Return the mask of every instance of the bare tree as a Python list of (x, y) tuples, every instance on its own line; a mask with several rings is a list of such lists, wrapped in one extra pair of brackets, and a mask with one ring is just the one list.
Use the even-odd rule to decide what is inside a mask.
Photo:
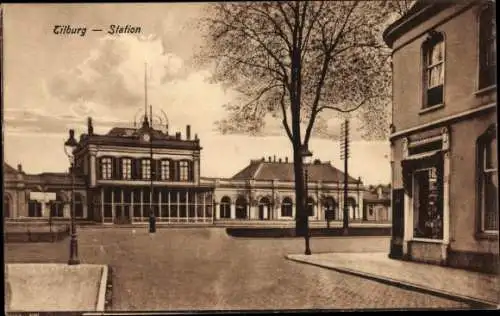
[[(206, 33), (206, 43), (200, 60), (214, 62), (214, 80), (225, 83), (240, 94), (237, 100), (225, 106), (230, 116), (219, 122), (219, 128), (224, 132), (258, 133), (264, 125), (266, 116), (280, 117), (285, 131), (293, 146), (296, 199), (297, 205), (304, 205), (303, 191), (304, 185), (301, 149), (307, 147), (317, 121), (323, 111), (332, 110), (342, 114), (358, 110), (370, 120), (370, 112), (384, 110), (388, 103), (390, 80), (389, 54), (381, 39), (381, 34), (391, 12), (387, 1), (284, 1), (280, 2), (256, 2), (216, 3), (211, 6), (203, 26)], [(377, 128), (380, 124), (376, 122), (368, 128)]]

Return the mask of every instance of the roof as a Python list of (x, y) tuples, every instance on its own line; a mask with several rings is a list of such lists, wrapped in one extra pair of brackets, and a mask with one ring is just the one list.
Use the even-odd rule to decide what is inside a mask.
[[(201, 150), (199, 139), (198, 139), (196, 135), (194, 139), (182, 139), (180, 133), (176, 133), (175, 135), (170, 135), (160, 130), (147, 127), (145, 128), (132, 128), (114, 127), (106, 134), (101, 135), (93, 133), (91, 134), (81, 134), (79, 143), (79, 147), (85, 147), (86, 144), (90, 144), (105, 145), (110, 144), (122, 146), (137, 147), (150, 147), (151, 145), (155, 148), (190, 149)], [(151, 135), (151, 142), (146, 142), (141, 140), (141, 135), (146, 132)]]
[[(376, 186), (369, 186), (367, 190), (364, 192), (363, 196), (363, 200), (370, 202), (379, 202), (390, 201), (391, 197), (391, 187), (389, 186), (380, 185)], [(381, 197), (379, 197), (378, 193), (379, 187), (382, 191)]]
[[(249, 165), (244, 168), (232, 177), (231, 179), (240, 180), (271, 180), (294, 181), (294, 164), (286, 162), (272, 162), (260, 160), (252, 160)], [(312, 164), (307, 164), (308, 175), (309, 181), (316, 182), (314, 181), (331, 182), (344, 182), (344, 173), (337, 169), (329, 162), (317, 162)], [(348, 178), (348, 182), (353, 183), (358, 183), (359, 181), (349, 176)]]
[(434, 15), (446, 8), (450, 6), (461, 2), (454, 0), (417, 0), (409, 10), (401, 17), (386, 28), (383, 33), (383, 38), (387, 45), (392, 48), (393, 43), (402, 35), (423, 22), (429, 20)]
[(3, 172), (6, 173), (18, 173), (18, 171), (14, 168), (5, 162), (3, 164)]

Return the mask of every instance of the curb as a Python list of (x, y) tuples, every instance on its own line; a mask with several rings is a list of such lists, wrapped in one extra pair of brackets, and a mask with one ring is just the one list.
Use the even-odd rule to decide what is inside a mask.
[(285, 255), (286, 259), (303, 264), (307, 264), (331, 270), (342, 273), (364, 278), (381, 283), (405, 289), (435, 296), (468, 304), (472, 309), (498, 309), (498, 304), (480, 299), (467, 296), (460, 295), (442, 290), (438, 290), (431, 288), (408, 282), (393, 279), (350, 269), (329, 266), (324, 264), (309, 262), (289, 257), (289, 255)]
[(96, 311), (100, 311), (100, 312), (105, 310), (106, 287), (108, 276), (108, 267), (107, 265), (103, 265), (102, 270), (101, 279), (100, 281), (98, 294), (96, 307)]

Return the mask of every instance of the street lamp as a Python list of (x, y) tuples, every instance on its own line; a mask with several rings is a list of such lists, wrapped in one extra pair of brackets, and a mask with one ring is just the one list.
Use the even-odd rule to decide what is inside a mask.
[(312, 154), (307, 147), (303, 147), (301, 152), (302, 160), (304, 171), (304, 199), (303, 206), (302, 218), (304, 226), (305, 250), (305, 255), (311, 255), (310, 244), (309, 242), (310, 236), (308, 217), (309, 217), (308, 192), (308, 164), (310, 164), (312, 158)]
[(68, 140), (64, 144), (64, 148), (65, 152), (68, 157), (70, 162), (71, 184), (72, 193), (71, 204), (71, 229), (70, 252), (70, 257), (68, 261), (68, 265), (76, 265), (80, 263), (78, 256), (78, 245), (76, 232), (75, 219), (75, 185), (74, 162), (74, 156), (73, 152), (76, 147), (78, 143), (74, 137), (74, 130), (70, 128), (69, 132), (69, 136)]

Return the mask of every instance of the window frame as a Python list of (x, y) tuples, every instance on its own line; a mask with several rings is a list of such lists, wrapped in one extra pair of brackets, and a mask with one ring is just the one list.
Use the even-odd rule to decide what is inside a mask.
[[(104, 157), (100, 157), (100, 175), (102, 180), (109, 180), (113, 179), (113, 157), (107, 156), (102, 156)], [(106, 167), (109, 166), (109, 168)]]
[[(165, 181), (171, 180), (171, 163), (172, 163), (170, 159), (162, 159), (160, 162), (160, 180)], [(166, 165), (166, 169), (165, 167)]]
[[(446, 71), (446, 38), (444, 33), (432, 30), (428, 35), (421, 47), (422, 73), (421, 77), (422, 87), (422, 102), (420, 114), (422, 114), (444, 106), (445, 102), (445, 93)], [(442, 84), (429, 87), (430, 74), (429, 76), (430, 70), (431, 70), (439, 66), (442, 65)], [(429, 90), (441, 87), (441, 102), (430, 105), (429, 102)], [(442, 59), (439, 63), (429, 64), (429, 60), (432, 59), (430, 54), (436, 46), (442, 45)]]
[[(476, 160), (477, 184), (477, 190), (476, 194), (477, 202), (477, 210), (478, 224), (477, 230), (480, 237), (494, 236), (495, 238), (499, 235), (498, 229), (485, 229), (485, 207), (484, 190), (485, 174), (496, 174), (497, 180), (498, 183), (498, 157), (497, 155), (496, 168), (487, 168), (486, 163), (486, 152), (488, 145), (497, 141), (497, 129), (495, 123), (493, 123), (487, 128), (485, 132), (478, 137), (476, 145)], [(498, 192), (496, 202), (498, 207)], [(498, 217), (497, 213), (496, 217)]]
[[(444, 239), (444, 204), (443, 206), (444, 199), (442, 187), (443, 185), (443, 179), (439, 180), (440, 173), (437, 166), (430, 165), (425, 167), (417, 168), (412, 171), (412, 216), (411, 214), (412, 222), (412, 240), (426, 240), (436, 242), (442, 242)], [(425, 171), (429, 172), (431, 169), (435, 169), (436, 175), (436, 179), (438, 187), (438, 196), (437, 202), (439, 202), (438, 208), (439, 206), (438, 212), (441, 216), (441, 236), (437, 238), (430, 236), (417, 236), (415, 233), (416, 228), (415, 225), (415, 211), (420, 212), (420, 210), (415, 210), (415, 205), (419, 198), (420, 192), (416, 192), (417, 185), (417, 181), (416, 177), (417, 173)], [(430, 178), (428, 177), (428, 183)], [(438, 186), (441, 185), (441, 187)]]
[[(151, 180), (152, 174), (152, 162), (150, 158), (144, 158), (140, 159), (141, 163), (140, 162), (141, 179), (144, 180)], [(145, 172), (145, 168), (148, 168), (149, 166), (149, 174), (146, 174)]]
[[(281, 217), (283, 217), (288, 218), (293, 217), (293, 202), (292, 198), (288, 197), (284, 197), (281, 202), (280, 218)], [(287, 207), (289, 204), (289, 213), (291, 214), (287, 215), (286, 213), (288, 213), (288, 210), (285, 209), (286, 205)], [(284, 211), (286, 210), (286, 212)]]
[[(190, 166), (190, 161), (188, 160), (180, 160), (179, 163), (179, 181), (183, 182), (187, 182), (190, 181), (190, 174), (189, 170)], [(183, 171), (185, 171), (185, 177), (183, 177)]]
[[(124, 180), (131, 180), (132, 178), (132, 170), (133, 166), (132, 165), (132, 161), (133, 159), (129, 157), (122, 157), (121, 160), (121, 179)], [(126, 168), (127, 164), (126, 163), (128, 160), (128, 165), (129, 169), (128, 170), (128, 174)]]
[[(483, 60), (484, 54), (486, 53), (485, 48), (486, 50), (493, 46), (491, 44), (496, 47), (496, 36), (492, 36), (492, 32), (489, 33), (490, 36), (487, 41), (490, 45), (487, 46), (484, 41), (483, 32), (483, 23), (487, 22), (490, 24), (488, 28), (490, 31), (496, 28), (496, 7), (495, 3), (487, 3), (480, 7), (477, 13), (477, 57), (478, 55), (477, 63), (477, 84), (476, 88), (477, 92), (488, 91), (493, 88), (497, 86), (496, 69), (497, 65), (496, 60), (494, 65), (487, 66)], [(491, 70), (488, 69), (493, 67), (493, 72), (495, 75), (494, 81), (483, 83), (484, 77), (484, 73)], [(491, 21), (483, 21), (483, 14), (488, 14), (488, 11), (491, 11)]]

